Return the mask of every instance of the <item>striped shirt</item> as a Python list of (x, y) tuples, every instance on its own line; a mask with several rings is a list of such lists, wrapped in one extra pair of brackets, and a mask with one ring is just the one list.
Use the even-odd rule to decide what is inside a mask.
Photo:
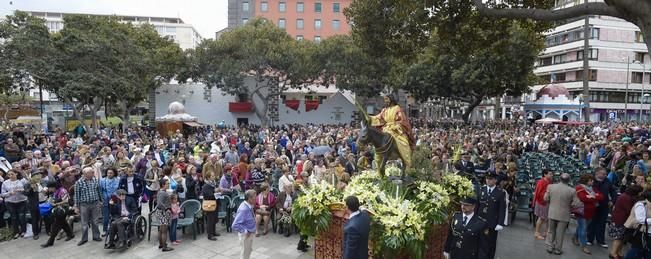
[(99, 183), (96, 178), (92, 178), (91, 180), (87, 180), (83, 177), (77, 181), (74, 186), (74, 197), (75, 195), (74, 202), (76, 207), (83, 203), (93, 203), (102, 200), (100, 193)]

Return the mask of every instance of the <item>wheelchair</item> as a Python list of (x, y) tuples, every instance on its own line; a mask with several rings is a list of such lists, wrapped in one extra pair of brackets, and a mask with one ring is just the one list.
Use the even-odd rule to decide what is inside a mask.
[[(126, 225), (124, 229), (126, 238), (125, 245), (120, 248), (122, 249), (130, 248), (133, 243), (138, 242), (144, 239), (147, 229), (147, 225), (145, 217), (138, 213), (130, 218), (128, 222), (125, 223)], [(115, 249), (118, 247), (108, 247), (111, 243), (115, 245), (119, 242), (119, 235), (116, 235), (114, 240), (110, 240), (111, 237), (110, 232), (111, 234), (112, 222), (109, 226), (108, 233), (105, 238), (104, 249)]]

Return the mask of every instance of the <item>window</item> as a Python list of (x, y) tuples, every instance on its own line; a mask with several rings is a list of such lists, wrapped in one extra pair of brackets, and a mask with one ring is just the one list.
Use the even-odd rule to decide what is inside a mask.
[(297, 19), (296, 22), (296, 28), (299, 29), (303, 29), (304, 27), (304, 20), (302, 19)]
[[(575, 72), (575, 80), (578, 81), (582, 81), (583, 79), (583, 70), (579, 70)], [(597, 70), (590, 70), (590, 76), (588, 80), (591, 81), (596, 81), (597, 77)]]
[(279, 19), (278, 23), (278, 27), (281, 28), (283, 28), (283, 30), (286, 26), (286, 22), (284, 18), (280, 18), (282, 19)]
[(321, 41), (321, 37), (319, 36), (315, 36), (314, 40), (317, 44), (318, 43)]
[(340, 21), (338, 20), (333, 20), (332, 23), (332, 27), (334, 30), (338, 30), (340, 27)]
[(299, 41), (304, 39), (303, 35), (297, 35), (296, 38), (296, 40), (300, 40)]
[(643, 35), (640, 31), (636, 31), (635, 34), (635, 42), (640, 43), (644, 42)]
[(169, 33), (176, 33), (176, 27), (166, 27), (166, 32)]
[(556, 74), (552, 74), (552, 81), (555, 82), (565, 82), (566, 80), (566, 74), (564, 73), (560, 73)]
[(552, 65), (552, 57), (545, 57), (547, 58), (543, 58), (539, 59), (539, 66), (545, 66)]
[(286, 10), (286, 3), (284, 2), (280, 2), (279, 5), (279, 12), (285, 12)]
[(643, 76), (643, 72), (632, 72), (631, 81), (631, 83), (642, 83)]
[(242, 5), (242, 11), (247, 12), (249, 11), (249, 2), (243, 2)]
[(591, 38), (594, 39), (599, 39), (600, 29), (598, 28), (592, 28), (591, 33)]
[(554, 64), (558, 64), (566, 62), (567, 58), (567, 55), (565, 54), (561, 54), (563, 55), (557, 55), (553, 57), (553, 62)]
[(317, 13), (321, 13), (322, 9), (322, 7), (321, 3), (315, 3), (315, 12)]
[(296, 8), (298, 13), (303, 13), (304, 11), (304, 3), (302, 2), (298, 2)]
[[(597, 60), (598, 58), (598, 49), (590, 49), (590, 52), (588, 53), (589, 57), (588, 56), (589, 60)], [(579, 60), (583, 60), (583, 57), (584, 53), (582, 49), (581, 51), (577, 51), (577, 55), (576, 59)]]
[(340, 11), (340, 4), (338, 3), (333, 3), (333, 12), (335, 13), (339, 13)]
[(260, 10), (263, 12), (267, 12), (268, 10), (268, 3), (266, 2), (261, 2)]
[(646, 53), (640, 52), (636, 52), (635, 55), (635, 61), (637, 61), (641, 63), (644, 63), (644, 57)]
[(319, 104), (323, 104), (323, 101), (327, 99), (327, 96), (318, 96), (318, 98)]
[(246, 24), (248, 22), (248, 18), (242, 18), (242, 24)]
[(320, 29), (321, 27), (321, 20), (319, 19), (315, 19), (314, 24), (314, 28), (316, 29)]

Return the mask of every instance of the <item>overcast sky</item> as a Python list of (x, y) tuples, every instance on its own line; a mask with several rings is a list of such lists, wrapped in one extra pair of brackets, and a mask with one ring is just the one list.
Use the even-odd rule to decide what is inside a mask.
[(65, 12), (78, 13), (105, 14), (170, 17), (180, 17), (185, 23), (192, 24), (204, 38), (214, 38), (215, 32), (227, 26), (227, 0), (0, 0), (0, 15), (5, 16), (12, 13), (14, 10), (37, 11)]

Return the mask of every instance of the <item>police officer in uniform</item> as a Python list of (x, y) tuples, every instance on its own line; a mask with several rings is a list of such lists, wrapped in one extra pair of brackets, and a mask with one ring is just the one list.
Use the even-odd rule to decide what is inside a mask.
[(482, 186), (478, 194), (479, 201), (479, 205), (477, 209), (477, 212), (480, 217), (486, 220), (488, 228), (488, 235), (485, 243), (487, 251), (488, 258), (494, 258), (496, 249), (497, 237), (498, 231), (502, 230), (505, 223), (506, 213), (507, 213), (506, 198), (506, 192), (497, 186), (497, 175), (495, 172), (491, 172), (486, 175), (486, 185)]
[(444, 251), (444, 257), (447, 259), (484, 259), (488, 258), (486, 248), (484, 245), (488, 232), (486, 221), (475, 213), (475, 208), (478, 201), (474, 198), (467, 198), (461, 202), (461, 213), (456, 213), (452, 220)]

